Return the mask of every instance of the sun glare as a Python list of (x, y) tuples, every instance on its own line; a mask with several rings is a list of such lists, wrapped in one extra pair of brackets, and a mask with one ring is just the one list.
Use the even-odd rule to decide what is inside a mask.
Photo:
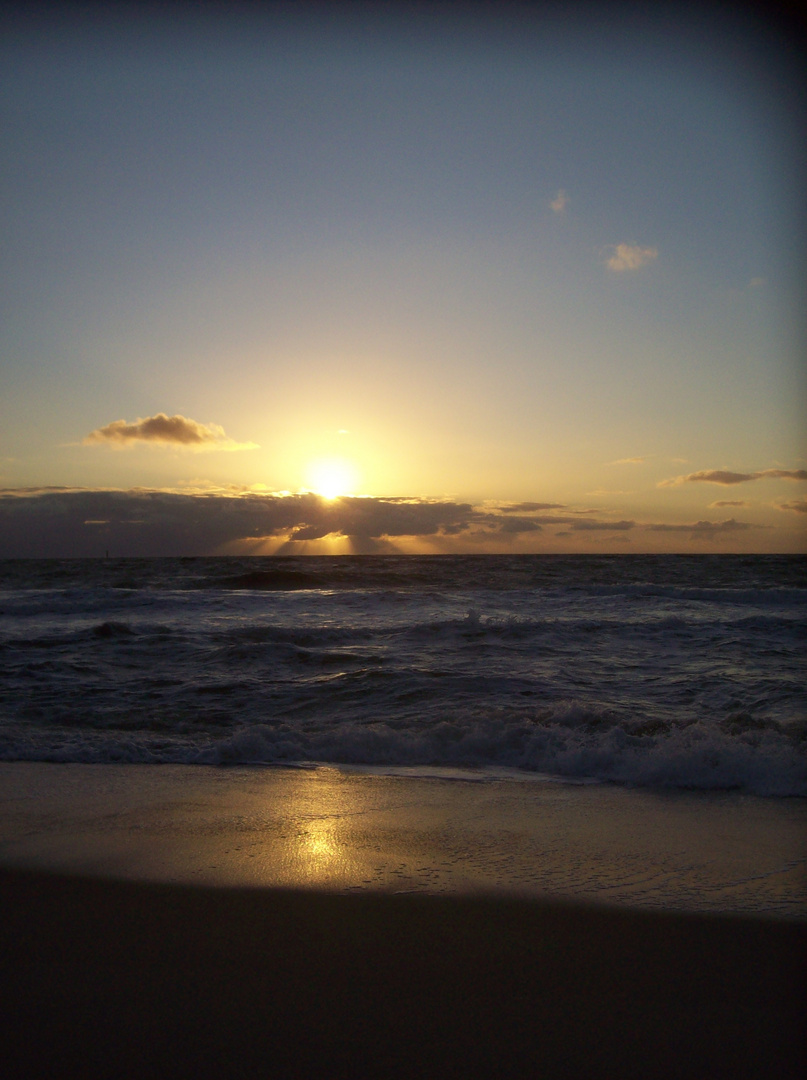
[(312, 463), (307, 470), (307, 479), (311, 490), (328, 499), (333, 499), (349, 493), (355, 484), (355, 471), (349, 463), (339, 459), (324, 459)]

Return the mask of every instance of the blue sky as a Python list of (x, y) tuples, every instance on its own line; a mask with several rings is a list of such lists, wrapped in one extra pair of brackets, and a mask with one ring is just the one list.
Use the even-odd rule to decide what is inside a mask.
[[(91, 492), (161, 491), (215, 515), (231, 500), (310, 491), (447, 508), (444, 522), (427, 513), (410, 534), (386, 533), (380, 517), (361, 542), (410, 550), (804, 550), (805, 495), (803, 269), (804, 241), (804, 87), (778, 29), (720, 9), (656, 8), (647, 16), (588, 4), (561, 16), (544, 7), (305, 5), (292, 15), (281, 7), (141, 9), (111, 16), (93, 7), (15, 21), (0, 47), (0, 115), (8, 164), (0, 178), (3, 247), (0, 253), (0, 484), (10, 536), (24, 510), (47, 516), (42, 490), (58, 488), (64, 505)], [(263, 517), (264, 535), (217, 537), (215, 550), (350, 550), (348, 502), (327, 504), (332, 532), (304, 542), (325, 525), (298, 499), (299, 522)], [(563, 509), (528, 511), (519, 532), (510, 508), (523, 502)], [(93, 524), (83, 536), (90, 554), (104, 527)], [(448, 508), (469, 505), (467, 522)]]

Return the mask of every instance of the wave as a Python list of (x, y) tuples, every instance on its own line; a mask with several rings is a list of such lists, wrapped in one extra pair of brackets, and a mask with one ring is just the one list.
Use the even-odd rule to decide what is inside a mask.
[(276, 570), (254, 570), (238, 575), (216, 579), (212, 579), (206, 583), (209, 587), (218, 587), (226, 589), (274, 590), (301, 589), (312, 589), (323, 588), (322, 577), (317, 575), (296, 570)]
[(807, 731), (738, 714), (718, 723), (694, 722), (684, 727), (660, 723), (627, 723), (611, 710), (597, 711), (580, 702), (567, 701), (536, 713), (498, 709), (466, 720), (448, 719), (427, 725), (389, 721), (300, 724), (288, 722), (249, 724), (218, 738), (182, 737), (175, 733), (63, 731), (58, 735), (30, 730), (6, 731), (0, 744), (0, 759), (93, 762), (183, 763), (206, 765), (327, 763), (339, 765), (511, 768), (574, 780), (593, 780), (654, 789), (739, 790), (766, 797), (807, 797)]

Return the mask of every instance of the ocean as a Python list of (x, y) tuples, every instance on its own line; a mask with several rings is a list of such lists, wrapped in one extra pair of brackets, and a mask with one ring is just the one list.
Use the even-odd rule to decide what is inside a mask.
[(804, 674), (807, 578), (803, 556), (497, 556), (493, 555), (26, 560), (0, 560), (0, 761), (348, 765), (387, 771), (474, 770), (493, 779), (525, 773), (577, 783), (607, 782), (650, 789), (737, 790), (771, 798), (807, 796), (807, 691)]

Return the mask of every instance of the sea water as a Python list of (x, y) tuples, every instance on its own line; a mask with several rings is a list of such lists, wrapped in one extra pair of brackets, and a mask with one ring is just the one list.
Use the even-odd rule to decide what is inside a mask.
[(807, 563), (798, 556), (543, 556), (397, 556), (0, 561), (0, 758), (5, 761), (348, 764), (384, 768), (471, 768), (495, 775), (514, 769), (582, 782), (605, 781), (651, 788), (734, 789), (768, 797), (807, 796), (807, 693), (804, 676)]

